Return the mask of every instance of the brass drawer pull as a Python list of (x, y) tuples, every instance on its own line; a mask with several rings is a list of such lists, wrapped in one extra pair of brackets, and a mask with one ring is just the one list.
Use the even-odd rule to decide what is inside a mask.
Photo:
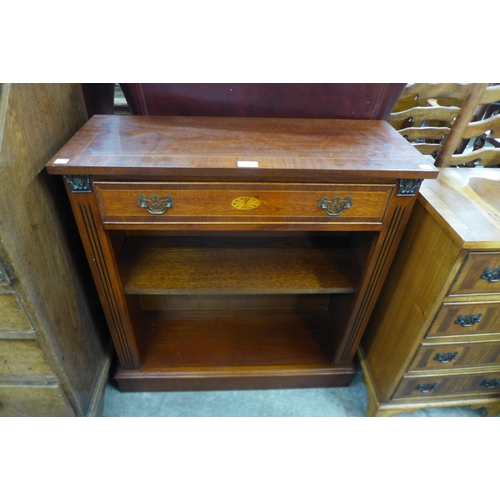
[(482, 381), (480, 385), (483, 386), (488, 389), (492, 389), (496, 388), (500, 386), (500, 379), (486, 379)]
[(353, 202), (352, 197), (349, 195), (347, 195), (343, 202), (340, 196), (334, 196), (330, 202), (327, 197), (323, 196), (318, 203), (318, 207), (326, 212), (330, 216), (337, 216), (343, 213), (347, 209), (351, 208)]
[(482, 315), (482, 313), (475, 315), (474, 314), (460, 315), (457, 318), (454, 323), (457, 324), (461, 325), (463, 327), (469, 327), (474, 325), (475, 324), (480, 322)]
[(415, 390), (418, 390), (423, 393), (427, 393), (437, 389), (437, 383), (428, 383), (426, 384), (418, 384), (415, 388)]
[(441, 363), (445, 364), (457, 359), (458, 353), (458, 351), (457, 351), (453, 353), (449, 352), (441, 353), (437, 353), (433, 360), (435, 360)]
[(160, 215), (166, 212), (166, 210), (174, 206), (174, 201), (172, 197), (168, 194), (163, 198), (159, 195), (153, 193), (149, 199), (142, 193), (138, 198), (138, 205), (142, 208), (146, 208), (148, 212), (154, 215)]
[(500, 282), (500, 267), (494, 268), (487, 267), (484, 271), (480, 278), (481, 279), (486, 280), (491, 283), (496, 282)]

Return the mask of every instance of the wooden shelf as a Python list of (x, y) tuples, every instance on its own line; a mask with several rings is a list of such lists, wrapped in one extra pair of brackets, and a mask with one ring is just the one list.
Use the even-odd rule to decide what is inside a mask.
[(333, 356), (361, 271), (355, 256), (345, 236), (308, 233), (307, 235), (265, 236), (234, 235), (230, 236), (128, 236), (119, 259), (119, 268), (124, 290), (129, 297), (129, 305), (135, 311), (132, 317), (141, 363), (139, 371), (121, 370), (116, 376), (122, 390), (202, 390), (244, 388), (326, 387), (345, 384), (352, 377), (353, 367), (332, 366)]
[(313, 238), (257, 238), (245, 237), (241, 238), (221, 237), (212, 238), (184, 237), (180, 238), (154, 237), (142, 238), (129, 236), (122, 253), (119, 264), (125, 294), (198, 294), (202, 293), (219, 294), (282, 294), (353, 293), (361, 273), (360, 267), (351, 249), (342, 238), (323, 237)]
[(236, 311), (205, 314), (191, 312), (172, 314), (145, 314), (136, 324), (141, 354), (142, 370), (176, 370), (197, 367), (233, 370), (237, 367), (249, 367), (306, 365), (328, 367), (330, 362), (333, 334), (332, 323), (326, 310), (293, 312), (287, 311)]
[[(298, 376), (308, 373), (312, 386), (330, 386), (342, 371), (350, 378), (352, 369), (332, 367), (331, 360), (336, 344), (339, 327), (332, 319), (327, 309), (304, 311), (264, 310), (220, 311), (215, 314), (196, 311), (169, 313), (145, 312), (133, 322), (142, 362), (140, 374), (134, 373), (132, 379), (140, 378), (143, 384), (150, 376), (154, 381), (148, 390), (184, 390), (186, 380), (192, 390), (193, 379), (199, 378), (200, 388), (209, 389), (212, 381), (216, 381), (215, 388), (239, 387), (243, 378), (251, 389), (253, 380), (261, 387), (265, 379), (270, 387), (296, 386)], [(307, 376), (303, 383), (308, 387)], [(128, 378), (122, 372), (122, 378)]]

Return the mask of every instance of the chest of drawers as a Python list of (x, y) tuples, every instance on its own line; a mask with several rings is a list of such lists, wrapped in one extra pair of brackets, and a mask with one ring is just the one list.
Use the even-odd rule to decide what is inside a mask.
[(60, 417), (100, 415), (111, 362), (112, 346), (102, 316), (96, 309), (99, 305), (90, 277), (80, 271), (87, 264), (78, 237), (64, 190), (57, 180), (46, 175), (44, 164), (87, 120), (80, 84), (0, 84), (0, 359), (0, 417)]
[(442, 169), (437, 180), (428, 181), (421, 191), (398, 253), (363, 340), (360, 352), (369, 394), (368, 414), (380, 416), (416, 410), (432, 406), (452, 406), (467, 405), (485, 408), (488, 416), (496, 416), (500, 411), (500, 205), (498, 195), (500, 191), (500, 173), (495, 169)]
[(119, 358), (118, 385), (125, 391), (228, 389), (331, 386), (348, 385), (355, 371), (353, 358), (423, 179), (436, 177), (438, 171), (422, 162), (422, 157), (385, 122), (340, 120), (115, 116), (95, 116), (47, 165), (49, 173), (64, 175), (72, 206)]

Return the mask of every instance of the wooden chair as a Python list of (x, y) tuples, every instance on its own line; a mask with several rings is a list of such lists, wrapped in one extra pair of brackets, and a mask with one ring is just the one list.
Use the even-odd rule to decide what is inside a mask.
[[(474, 167), (479, 166), (496, 167), (500, 166), (500, 143), (498, 139), (500, 135), (500, 117), (498, 104), (500, 100), (500, 84), (491, 84), (477, 83), (471, 85), (449, 134), (435, 161), (435, 167), (447, 167), (451, 166)], [(463, 149), (463, 143), (468, 144), (474, 138), (474, 147)]]
[(425, 155), (432, 155), (434, 159), (439, 155), (446, 138), (450, 133), (453, 124), (460, 111), (462, 104), (470, 89), (471, 84), (449, 83), (416, 83), (407, 85), (401, 94), (389, 118), (389, 123), (419, 151)]

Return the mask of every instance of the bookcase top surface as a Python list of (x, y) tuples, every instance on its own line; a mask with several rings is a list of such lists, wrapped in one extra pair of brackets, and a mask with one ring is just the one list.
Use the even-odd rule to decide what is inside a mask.
[(314, 176), (334, 174), (350, 177), (360, 172), (379, 178), (436, 178), (437, 170), (385, 121), (371, 120), (186, 117), (118, 115), (94, 115), (70, 141), (47, 163), (48, 173), (55, 174), (121, 176), (128, 175), (155, 176), (184, 171), (235, 175), (239, 172), (258, 171), (260, 175), (279, 176), (281, 171), (284, 178), (290, 173), (305, 172)]

